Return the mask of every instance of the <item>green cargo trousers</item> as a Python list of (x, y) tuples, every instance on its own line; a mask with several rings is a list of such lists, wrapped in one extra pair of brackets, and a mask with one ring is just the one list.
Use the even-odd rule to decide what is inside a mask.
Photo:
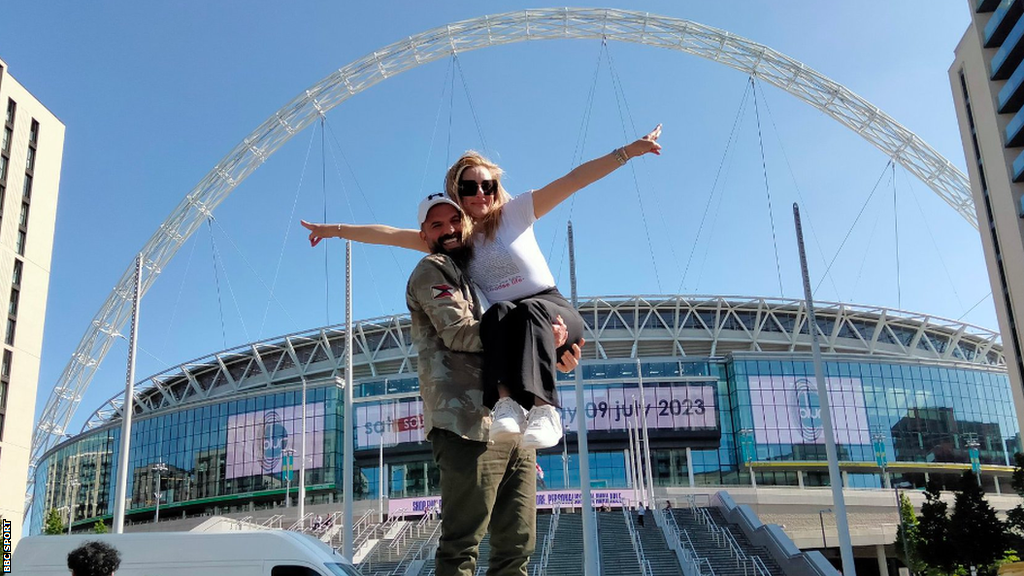
[(486, 532), (491, 533), (488, 576), (527, 576), (527, 566), (535, 548), (536, 506), (536, 450), (520, 448), (518, 440), (495, 443), (486, 443), (468, 440), (446, 430), (434, 429), (429, 435), (435, 461), (440, 471), (442, 532), (435, 558), (435, 572), (437, 576), (473, 576), (476, 571), (479, 544)]

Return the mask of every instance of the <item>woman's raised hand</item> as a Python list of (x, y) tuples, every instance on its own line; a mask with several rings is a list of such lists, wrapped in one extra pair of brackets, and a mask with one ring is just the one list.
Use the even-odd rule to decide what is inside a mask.
[(643, 155), (649, 153), (660, 155), (661, 151), (661, 146), (657, 141), (661, 133), (662, 125), (658, 124), (650, 133), (630, 144), (625, 147), (627, 155), (631, 158)]
[(319, 242), (325, 238), (337, 237), (339, 232), (339, 226), (335, 224), (317, 224), (301, 220), (301, 225), (310, 231), (309, 238), (311, 247), (315, 247)]

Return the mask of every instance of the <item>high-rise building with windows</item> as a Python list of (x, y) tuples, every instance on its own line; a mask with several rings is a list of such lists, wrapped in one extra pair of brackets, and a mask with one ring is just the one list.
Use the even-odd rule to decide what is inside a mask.
[(972, 21), (956, 49), (949, 74), (986, 261), (1006, 357), (1006, 363), (1019, 420), (1024, 421), (1024, 306), (1024, 127), (1024, 0), (968, 0)]
[(0, 345), (0, 517), (12, 521), (14, 538), (18, 538), (21, 531), (41, 355), (65, 128), (62, 122), (8, 73), (6, 63), (0, 59), (0, 106), (4, 111), (0, 149), (0, 301), (6, 300), (8, 312)]

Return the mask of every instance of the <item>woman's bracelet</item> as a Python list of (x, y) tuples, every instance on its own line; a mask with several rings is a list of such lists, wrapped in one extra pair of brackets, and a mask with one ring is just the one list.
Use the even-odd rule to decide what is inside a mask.
[(625, 151), (625, 147), (621, 147), (614, 150), (613, 153), (615, 157), (620, 166), (625, 165), (629, 158)]

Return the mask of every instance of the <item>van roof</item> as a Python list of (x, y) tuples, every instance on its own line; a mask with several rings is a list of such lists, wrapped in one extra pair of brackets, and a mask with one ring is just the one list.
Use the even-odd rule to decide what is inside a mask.
[(22, 539), (16, 548), (12, 564), (16, 574), (34, 567), (62, 566), (66, 570), (67, 554), (85, 542), (100, 541), (115, 547), (122, 555), (122, 564), (138, 562), (168, 562), (179, 561), (186, 557), (194, 561), (253, 560), (314, 560), (320, 562), (350, 564), (346, 559), (322, 542), (305, 534), (281, 530), (259, 530), (218, 533), (166, 532), (90, 535), (34, 536)]

